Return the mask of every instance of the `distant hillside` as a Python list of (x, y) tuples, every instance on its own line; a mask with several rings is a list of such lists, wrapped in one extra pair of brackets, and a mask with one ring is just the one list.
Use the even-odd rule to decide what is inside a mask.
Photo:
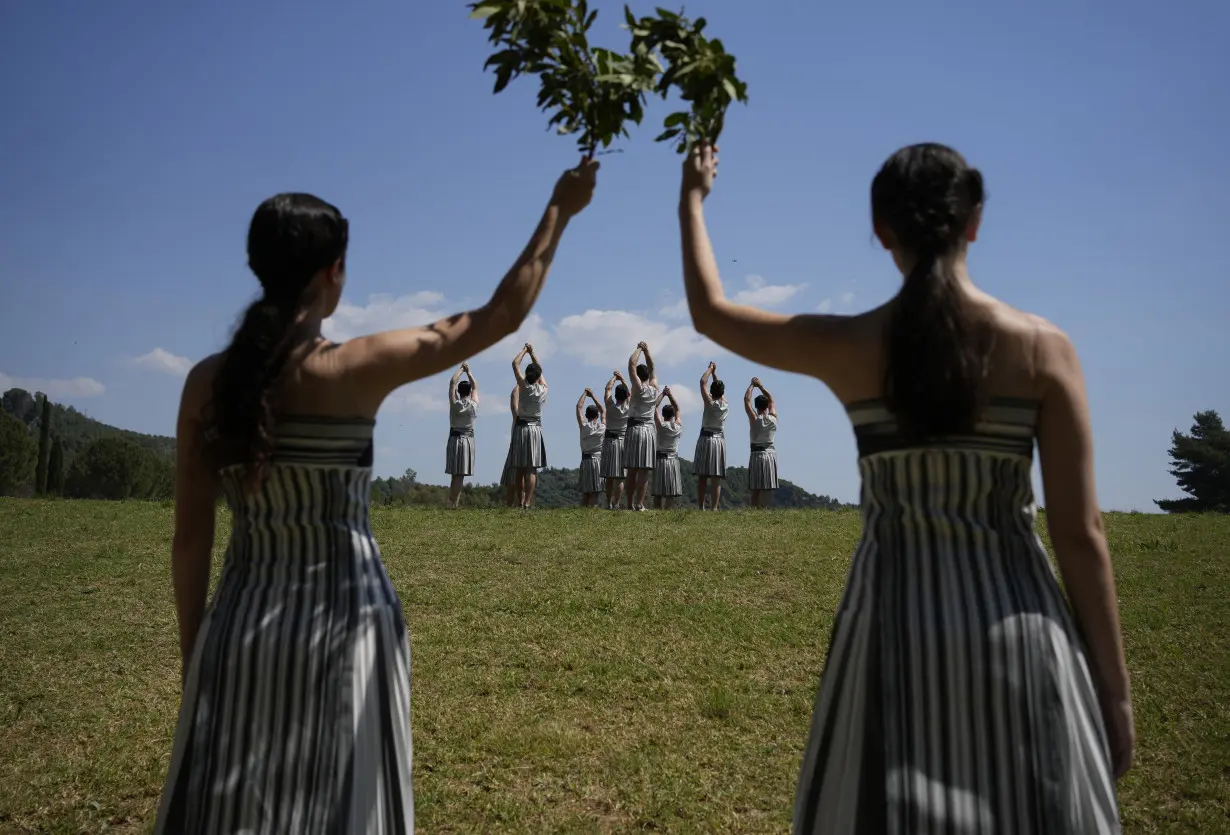
[[(166, 460), (174, 459), (175, 438), (133, 432), (108, 425), (87, 416), (72, 407), (53, 403), (51, 419), (52, 435), (60, 438), (64, 448), (66, 469), (70, 466), (75, 455), (95, 439), (113, 437), (128, 440)], [(13, 388), (4, 393), (0, 402), (0, 408), (19, 419), (28, 426), (31, 433), (37, 440), (40, 430), (40, 406), (35, 396), (25, 390)]]

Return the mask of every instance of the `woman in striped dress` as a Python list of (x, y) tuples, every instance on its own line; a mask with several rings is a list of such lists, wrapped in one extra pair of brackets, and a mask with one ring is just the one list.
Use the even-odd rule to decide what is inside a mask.
[(694, 455), (693, 468), (698, 481), (697, 496), (699, 510), (704, 511), (707, 496), (713, 511), (719, 510), (722, 482), (726, 474), (726, 448), (724, 428), (729, 411), (724, 382), (717, 378), (715, 363), (711, 362), (700, 380), (700, 390), (704, 404), (701, 427)]
[[(871, 186), (872, 228), (905, 278), (896, 296), (875, 310), (852, 316), (779, 314), (735, 303), (725, 298), (704, 223), (703, 204), (717, 169), (716, 149), (701, 142), (685, 160), (680, 210), (685, 285), (696, 330), (752, 362), (818, 378), (845, 404), (858, 442), (863, 528), (831, 634), (796, 793), (795, 833), (993, 832), (999, 835), (1109, 835), (1121, 832), (1114, 782), (1130, 766), (1134, 735), (1129, 684), (1118, 621), (1115, 586), (1093, 478), (1092, 436), (1084, 382), (1074, 348), (1064, 332), (1039, 317), (1023, 313), (975, 288), (966, 267), (966, 249), (977, 237), (983, 212), (983, 178), (955, 151), (933, 143), (902, 148), (883, 165)], [(1031, 464), (1037, 441), (1051, 538), (1064, 590), (1037, 535)]]
[[(778, 470), (775, 446), (775, 438), (778, 422), (776, 406), (771, 394), (763, 387), (758, 378), (753, 378), (745, 394), (744, 403), (750, 426), (750, 452), (748, 482), (751, 506), (755, 508), (765, 507), (770, 493), (778, 488)], [(753, 393), (757, 388), (762, 392), (753, 399)]]
[[(640, 342), (627, 363), (632, 384), (624, 448), (624, 463), (628, 474), (626, 488), (628, 510), (645, 511), (645, 501), (656, 460), (656, 431), (653, 423), (658, 401), (658, 383), (654, 370), (653, 360), (646, 343)], [(645, 360), (644, 364), (637, 362), (643, 353)]]
[[(659, 408), (655, 408), (656, 440), (656, 459), (653, 477), (652, 492), (657, 509), (669, 509), (673, 507), (677, 498), (683, 494), (681, 472), (677, 453), (679, 438), (683, 430), (682, 418), (676, 401), (668, 386), (664, 387), (658, 401)], [(662, 405), (662, 399), (668, 399), (670, 404)]]
[[(401, 602), (383, 567), (368, 519), (374, 418), (386, 396), (407, 383), (431, 376), (487, 348), (519, 326), (534, 305), (567, 222), (590, 202), (597, 164), (586, 161), (561, 178), (530, 241), (485, 305), (421, 327), (382, 332), (334, 345), (321, 337), (321, 323), (337, 309), (345, 280), (348, 222), (335, 207), (308, 194), (280, 194), (263, 202), (252, 217), (247, 239), (248, 262), (264, 292), (247, 310), (227, 349), (198, 363), (186, 378), (178, 417), (175, 518), (171, 564), (182, 659), (182, 703), (154, 832), (193, 835), (217, 833), (412, 833), (414, 824), (410, 719), (410, 649)], [(219, 493), (231, 506), (230, 540), (220, 578), (207, 604)]]
[[(458, 508), (465, 477), (472, 475), (475, 461), (474, 425), (478, 412), (478, 399), (477, 384), (467, 364), (463, 363), (450, 379), (449, 392), (450, 414), (450, 430), (446, 451), (446, 473), (451, 476), (449, 503), (450, 508)], [(466, 380), (459, 379), (464, 372)]]
[(608, 509), (618, 509), (624, 491), (625, 481), (624, 449), (629, 409), (629, 388), (621, 373), (616, 369), (607, 384), (604, 397), (606, 428), (602, 451), (602, 474), (604, 481)]
[(515, 432), (519, 387), (515, 385), (510, 394), (510, 410), (512, 421), (510, 432), (509, 447), (499, 483), (505, 490), (505, 496), (506, 504), (511, 508), (519, 505), (516, 480), (516, 469), (513, 465), (513, 442), (512, 437)]
[[(581, 461), (579, 469), (579, 491), (582, 495), (582, 504), (587, 507), (597, 506), (599, 497), (603, 492), (602, 466), (603, 444), (606, 427), (602, 407), (591, 389), (586, 388), (576, 405), (576, 416), (580, 435)], [(587, 398), (594, 402), (586, 408), (585, 402)]]
[[(513, 465), (516, 470), (515, 482), (521, 508), (527, 509), (533, 505), (538, 470), (547, 466), (545, 442), (541, 426), (542, 409), (547, 400), (548, 388), (541, 366), (537, 361), (531, 345), (527, 342), (512, 362), (518, 388), (518, 407), (512, 435), (512, 451)], [(528, 354), (530, 361), (523, 373), (521, 363)]]

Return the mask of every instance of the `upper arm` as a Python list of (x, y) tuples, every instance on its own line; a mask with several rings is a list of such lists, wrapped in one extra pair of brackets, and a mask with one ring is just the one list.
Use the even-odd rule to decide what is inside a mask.
[(725, 348), (755, 363), (785, 371), (809, 375), (828, 383), (851, 364), (852, 341), (848, 338), (851, 324), (855, 317), (814, 314), (786, 315), (767, 311), (721, 299), (707, 313), (693, 320), (698, 332)]
[(703, 404), (706, 406), (712, 405), (713, 399), (711, 395), (704, 379), (702, 379), (700, 383), (700, 390), (702, 397)]
[(1074, 346), (1064, 333), (1053, 331), (1045, 335), (1041, 344), (1039, 369), (1043, 393), (1039, 414), (1037, 436), (1048, 526), (1054, 539), (1101, 535), (1102, 518), (1096, 495), (1093, 458), (1093, 440), (1084, 378)]
[(197, 365), (189, 374), (184, 387), (177, 421), (175, 499), (175, 542), (177, 546), (201, 547), (207, 550), (212, 549), (215, 527), (216, 504), (219, 488), (218, 474), (208, 453), (202, 417), (203, 408), (210, 395), (216, 363), (210, 358)]
[(511, 314), (501, 305), (490, 304), (473, 310), (456, 314), (425, 326), (387, 331), (358, 338), (345, 343), (350, 365), (360, 382), (377, 402), (400, 386), (441, 372), (467, 358), (478, 354), (512, 332), (516, 325)]

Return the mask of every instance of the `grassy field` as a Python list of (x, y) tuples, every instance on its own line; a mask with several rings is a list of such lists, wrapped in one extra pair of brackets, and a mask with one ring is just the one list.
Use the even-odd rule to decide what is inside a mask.
[[(787, 832), (796, 774), (829, 630), (860, 521), (855, 513), (812, 512), (641, 515), (558, 511), (530, 513), (387, 510), (373, 518), (386, 563), (406, 607), (413, 640), (413, 717), (417, 817), (423, 832), (580, 832), (584, 831)], [(0, 500), (0, 832), (142, 831), (150, 828), (168, 758), (178, 698), (178, 662), (168, 563), (172, 518), (170, 505)], [(1138, 721), (1138, 766), (1121, 785), (1125, 831), (1133, 833), (1230, 833), (1230, 517), (1168, 517), (1111, 514), (1107, 521), (1118, 576)]]

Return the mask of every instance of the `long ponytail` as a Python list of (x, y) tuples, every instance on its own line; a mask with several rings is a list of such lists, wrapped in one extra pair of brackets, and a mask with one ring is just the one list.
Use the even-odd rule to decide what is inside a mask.
[(982, 385), (989, 349), (988, 330), (966, 304), (952, 269), (954, 256), (962, 245), (968, 224), (984, 199), (982, 177), (957, 152), (942, 145), (924, 144), (901, 149), (886, 162), (872, 184), (873, 217), (914, 262), (893, 305), (887, 332), (887, 358), (884, 385), (888, 407), (895, 415), (902, 434), (910, 440), (926, 440), (973, 430), (982, 405)]
[(248, 264), (263, 286), (263, 295), (247, 308), (225, 353), (214, 383), (209, 419), (215, 461), (218, 466), (246, 464), (248, 488), (252, 489), (263, 483), (275, 442), (279, 386), (291, 355), (299, 341), (297, 324), (308, 299), (309, 288), (318, 272), (344, 259), (348, 241), (348, 223), (337, 208), (311, 195), (288, 192), (265, 200), (254, 214), (248, 233)]

